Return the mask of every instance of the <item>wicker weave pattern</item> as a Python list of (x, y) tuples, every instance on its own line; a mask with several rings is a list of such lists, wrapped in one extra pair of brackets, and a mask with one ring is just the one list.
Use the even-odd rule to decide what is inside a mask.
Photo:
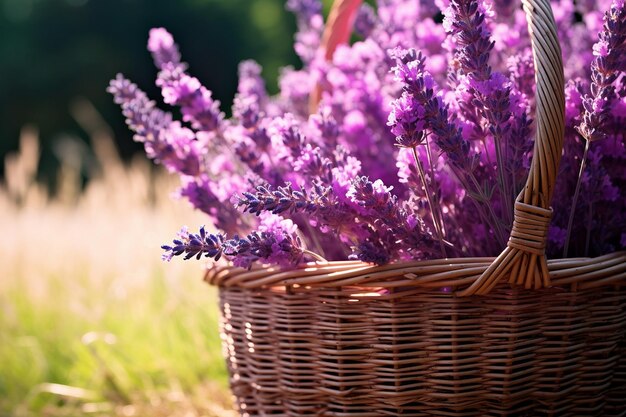
[(407, 287), (394, 289), (377, 296), (365, 295), (362, 288), (351, 287), (323, 289), (291, 288), (258, 294), (235, 287), (222, 289), (220, 293), (222, 308), (227, 312), (234, 305), (253, 302), (248, 312), (229, 321), (229, 329), (224, 328), (233, 389), (242, 415), (323, 416), (425, 416), (432, 415), (471, 416), (492, 415), (599, 416), (620, 415), (626, 408), (623, 349), (626, 326), (626, 291), (611, 287), (569, 292), (562, 289), (546, 289), (534, 292), (501, 286), (488, 296), (456, 297), (440, 290)]
[(609, 416), (626, 414), (626, 252), (593, 259), (556, 260), (548, 262), (553, 289), (528, 290), (501, 284), (490, 295), (458, 297), (454, 290), (468, 285), (490, 265), (491, 259), (477, 258), (417, 262), (374, 267), (352, 262), (312, 263), (290, 272), (269, 268), (247, 271), (226, 268), (210, 270), (206, 281), (219, 286), (224, 322), (222, 328), (233, 390), (243, 415), (322, 416), (426, 416), (430, 415), (471, 416), (491, 415), (496, 416)]

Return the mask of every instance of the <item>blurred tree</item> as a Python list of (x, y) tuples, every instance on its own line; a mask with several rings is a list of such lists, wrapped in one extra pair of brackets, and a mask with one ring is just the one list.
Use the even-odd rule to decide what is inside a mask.
[(127, 157), (140, 148), (132, 141), (119, 110), (105, 91), (108, 81), (120, 71), (139, 84), (154, 99), (161, 99), (154, 85), (156, 72), (146, 48), (148, 29), (161, 25), (172, 32), (191, 71), (221, 100), (223, 110), (228, 113), (236, 87), (237, 65), (242, 59), (255, 58), (263, 67), (270, 91), (276, 91), (276, 80), (279, 67), (299, 64), (292, 48), (295, 20), (284, 8), (284, 0), (0, 0), (0, 114), (0, 176), (3, 172), (4, 154), (17, 148), (19, 132), (24, 124), (34, 124), (39, 128), (42, 142), (41, 173), (50, 179), (55, 171), (56, 160), (52, 152), (52, 143), (60, 135), (78, 136), (85, 140), (87, 135), (72, 118), (69, 109), (75, 98), (82, 97), (90, 100), (113, 129), (123, 156)]

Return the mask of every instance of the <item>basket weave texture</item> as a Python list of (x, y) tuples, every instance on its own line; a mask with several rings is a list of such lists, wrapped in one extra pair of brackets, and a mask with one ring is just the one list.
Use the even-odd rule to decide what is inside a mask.
[[(210, 269), (205, 281), (219, 287), (222, 316), (221, 330), (232, 390), (241, 416), (316, 416), (320, 417), (429, 416), (626, 416), (626, 251), (597, 257), (545, 261), (545, 242), (551, 214), (550, 204), (562, 148), (564, 124), (564, 88), (561, 54), (549, 0), (523, 0), (533, 48), (537, 83), (535, 149), (528, 180), (515, 205), (513, 230), (507, 247), (498, 258), (466, 258), (419, 261), (377, 266), (354, 262), (310, 263), (288, 271), (267, 267), (248, 271), (229, 267)], [(334, 12), (354, 9), (355, 0), (336, 0)]]
[(254, 271), (213, 270), (206, 276), (209, 283), (220, 286), (221, 330), (232, 390), (242, 416), (626, 416), (626, 254), (621, 253), (599, 258), (548, 262), (553, 288), (530, 290), (500, 284), (490, 294), (458, 297), (448, 285), (465, 286), (489, 266), (491, 259), (468, 259), (452, 261), (432, 261), (373, 268), (351, 263), (314, 264), (289, 273), (270, 269)]

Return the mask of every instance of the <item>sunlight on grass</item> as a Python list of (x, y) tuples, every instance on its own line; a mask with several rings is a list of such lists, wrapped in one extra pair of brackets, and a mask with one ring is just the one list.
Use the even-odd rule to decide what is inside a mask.
[(25, 129), (20, 153), (7, 164), (6, 185), (0, 188), (0, 228), (3, 232), (0, 246), (0, 415), (30, 416), (99, 415), (192, 415), (226, 416), (229, 400), (218, 332), (217, 292), (202, 282), (202, 263), (161, 262), (159, 244), (169, 240), (184, 222), (197, 227), (208, 220), (188, 207), (185, 202), (169, 200), (176, 187), (175, 181), (159, 171), (154, 173), (147, 161), (137, 160), (129, 168), (121, 164), (112, 150), (112, 141), (105, 135), (94, 136), (94, 146), (102, 168), (100, 177), (79, 194), (76, 173), (68, 166), (62, 167), (60, 195), (52, 200), (33, 180), (35, 162), (38, 154), (36, 133)]

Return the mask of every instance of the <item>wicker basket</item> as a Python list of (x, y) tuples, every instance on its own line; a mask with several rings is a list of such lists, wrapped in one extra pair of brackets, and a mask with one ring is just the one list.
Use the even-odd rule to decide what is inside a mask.
[(551, 211), (549, 207), (562, 147), (564, 123), (563, 73), (559, 46), (549, 0), (524, 0), (537, 72), (537, 131), (533, 162), (526, 187), (515, 204), (515, 220), (508, 246), (498, 258), (468, 258), (409, 262), (376, 267), (356, 262), (311, 263), (294, 270), (216, 268), (207, 272), (206, 281), (219, 287), (222, 316), (221, 328), (231, 385), (241, 416), (544, 416), (626, 416), (626, 252), (616, 253), (592, 259), (582, 258), (546, 261), (544, 247)]

